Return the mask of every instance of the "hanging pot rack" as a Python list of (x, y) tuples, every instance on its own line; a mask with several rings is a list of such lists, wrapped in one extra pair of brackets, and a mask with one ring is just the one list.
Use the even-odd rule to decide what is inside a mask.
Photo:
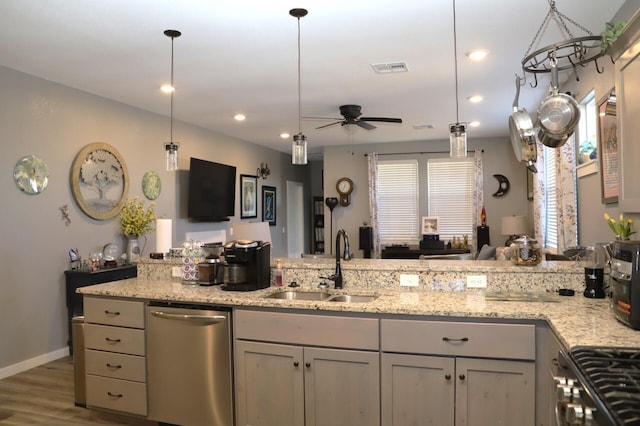
[[(575, 70), (576, 79), (579, 81), (577, 66), (584, 66), (593, 61), (598, 73), (602, 73), (603, 69), (598, 66), (597, 60), (604, 55), (600, 47), (601, 36), (596, 36), (581, 25), (557, 10), (554, 0), (549, 0), (550, 8), (529, 46), (522, 60), (522, 68), (524, 72), (533, 74), (535, 82), (531, 87), (538, 87), (537, 74), (548, 73), (552, 70), (551, 62), (555, 59), (557, 71)], [(551, 44), (531, 52), (534, 46), (538, 44), (542, 35), (552, 20), (557, 23), (565, 40)], [(567, 22), (587, 34), (586, 36), (576, 37), (568, 27)]]

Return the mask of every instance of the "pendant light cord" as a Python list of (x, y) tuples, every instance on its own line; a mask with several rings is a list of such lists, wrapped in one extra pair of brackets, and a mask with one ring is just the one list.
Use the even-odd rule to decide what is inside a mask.
[(298, 31), (297, 43), (298, 55), (297, 67), (298, 73), (298, 133), (301, 133), (301, 52), (300, 21), (300, 17), (297, 17)]
[(454, 47), (454, 56), (455, 78), (455, 85), (456, 107), (456, 124), (460, 123), (459, 122), (459, 113), (458, 96), (459, 98), (458, 91), (458, 69), (457, 42), (456, 19), (456, 4), (455, 0), (453, 0), (453, 25)]
[(171, 89), (172, 87), (170, 98), (170, 118), (171, 116), (170, 125), (170, 141), (173, 145), (173, 125), (174, 103), (174, 94), (175, 90), (174, 81), (174, 37), (171, 37)]

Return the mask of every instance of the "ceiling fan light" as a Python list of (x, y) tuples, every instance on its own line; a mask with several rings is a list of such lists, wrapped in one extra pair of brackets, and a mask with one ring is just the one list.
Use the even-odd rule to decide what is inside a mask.
[(467, 144), (466, 123), (457, 123), (453, 124), (450, 124), (449, 128), (450, 132), (450, 158), (462, 158), (466, 157), (467, 148)]
[(301, 132), (293, 136), (292, 149), (292, 165), (307, 165), (307, 138)]

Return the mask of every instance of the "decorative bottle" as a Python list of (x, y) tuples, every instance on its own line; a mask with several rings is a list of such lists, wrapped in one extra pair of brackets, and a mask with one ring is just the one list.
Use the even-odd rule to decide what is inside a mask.
[(481, 215), (481, 225), (482, 227), (486, 227), (486, 213), (484, 205), (482, 208)]
[(276, 263), (275, 267), (273, 271), (274, 282), (274, 286), (280, 287), (284, 285), (284, 271), (282, 267), (280, 259), (276, 259)]

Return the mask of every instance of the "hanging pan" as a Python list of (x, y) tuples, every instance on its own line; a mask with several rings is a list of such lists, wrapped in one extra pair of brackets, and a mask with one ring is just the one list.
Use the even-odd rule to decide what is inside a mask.
[(513, 104), (513, 111), (509, 118), (509, 122), (510, 136), (514, 153), (518, 161), (524, 161), (533, 172), (537, 171), (533, 163), (536, 161), (537, 156), (535, 132), (532, 121), (526, 109), (518, 107), (521, 80), (520, 76), (516, 76), (516, 93)]
[(580, 119), (580, 112), (578, 104), (573, 97), (563, 93), (558, 93), (558, 73), (556, 61), (554, 57), (551, 61), (551, 73), (552, 79), (551, 94), (544, 99), (538, 110), (538, 123), (539, 128), (538, 135), (539, 140), (546, 146), (553, 148), (561, 147), (573, 133)]

